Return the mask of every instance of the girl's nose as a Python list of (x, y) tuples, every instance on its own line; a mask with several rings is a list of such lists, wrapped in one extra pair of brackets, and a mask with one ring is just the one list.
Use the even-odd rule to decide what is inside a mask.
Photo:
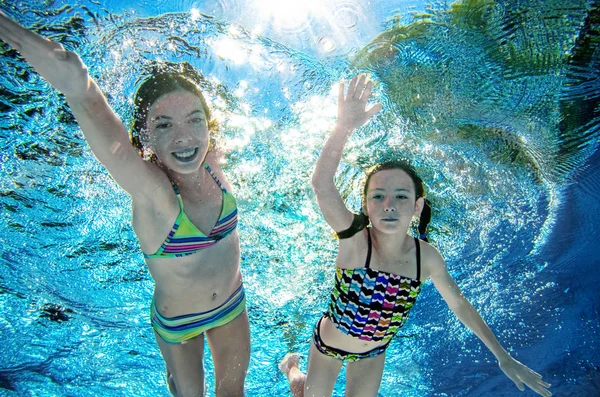
[(177, 128), (177, 132), (175, 140), (176, 143), (181, 144), (190, 142), (193, 138), (193, 136), (190, 131), (189, 132), (186, 128), (179, 126)]
[(391, 201), (392, 200), (386, 200), (384, 208), (384, 211), (389, 212), (394, 212), (397, 210)]

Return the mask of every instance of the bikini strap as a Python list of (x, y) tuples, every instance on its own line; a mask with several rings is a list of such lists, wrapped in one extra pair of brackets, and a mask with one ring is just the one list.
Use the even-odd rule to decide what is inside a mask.
[(365, 266), (366, 268), (370, 268), (370, 263), (372, 251), (372, 241), (371, 237), (370, 230), (369, 228), (365, 228), (367, 229), (368, 237), (368, 251)]
[(419, 281), (420, 281), (420, 276), (421, 268), (420, 264), (421, 260), (420, 243), (418, 238), (414, 238), (416, 247), (417, 270), (417, 275), (416, 280)]
[(178, 188), (176, 184), (172, 181), (170, 179), (170, 182), (176, 195), (180, 208), (180, 210), (183, 209), (183, 201)]
[[(204, 166), (209, 173), (217, 184), (222, 190), (223, 192), (227, 192), (218, 178), (207, 163), (204, 163)], [(172, 186), (178, 200), (181, 211), (182, 210), (184, 206), (183, 204), (183, 200), (180, 194), (180, 192), (176, 184), (171, 180), (170, 181), (170, 182)]]
[(220, 188), (224, 191), (226, 191), (226, 190), (222, 185), (221, 181), (218, 178), (214, 173), (210, 167), (207, 163), (204, 163), (204, 166), (209, 173), (215, 181)]

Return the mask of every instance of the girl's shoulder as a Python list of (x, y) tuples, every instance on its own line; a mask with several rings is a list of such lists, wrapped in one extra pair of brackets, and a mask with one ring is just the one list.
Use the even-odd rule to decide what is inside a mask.
[(365, 263), (368, 251), (368, 242), (367, 229), (363, 228), (348, 238), (339, 239), (339, 244), (337, 262), (338, 267), (343, 268), (350, 268), (363, 267)]
[(422, 240), (419, 240), (420, 247), (421, 251), (421, 264), (423, 279), (429, 278), (431, 274), (441, 270), (445, 270), (446, 266), (445, 261), (435, 246), (429, 243)]

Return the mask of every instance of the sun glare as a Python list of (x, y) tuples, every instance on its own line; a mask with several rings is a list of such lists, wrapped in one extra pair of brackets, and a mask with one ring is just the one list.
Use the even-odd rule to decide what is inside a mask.
[[(255, 34), (270, 34), (269, 32), (283, 33), (287, 36), (286, 43), (295, 46), (299, 44), (308, 44), (306, 41), (314, 37), (314, 42), (309, 43), (312, 45), (316, 44), (318, 51), (325, 54), (348, 50), (353, 46), (361, 42), (363, 36), (356, 32), (363, 29), (372, 30), (371, 26), (364, 23), (370, 19), (363, 5), (368, 2), (365, 0), (253, 0), (252, 2), (248, 1), (248, 17), (243, 23)], [(294, 37), (298, 41), (294, 43)]]
[(196, 8), (192, 8), (190, 12), (191, 13), (191, 17), (192, 21), (196, 21), (196, 20), (200, 19), (201, 15), (201, 12)]
[(242, 64), (246, 62), (248, 54), (246, 50), (236, 41), (230, 38), (222, 38), (215, 41), (212, 45), (214, 49), (217, 56), (222, 59), (229, 60), (237, 64)]
[[(341, 51), (347, 51), (363, 42), (362, 38), (369, 35), (357, 34), (358, 29), (371, 29), (370, 25), (365, 24), (370, 18), (363, 6), (364, 0), (247, 0), (244, 4), (245, 15), (243, 19), (229, 26), (229, 36), (233, 39), (244, 37), (249, 32), (255, 36), (265, 35), (270, 38), (274, 33), (275, 38), (281, 33), (286, 37), (284, 43), (293, 47), (300, 45), (314, 45), (319, 52), (325, 54), (330, 54)], [(249, 49), (238, 48), (230, 42), (220, 40), (216, 46), (220, 58), (230, 60), (238, 64), (247, 63), (259, 65), (264, 62), (260, 53)], [(200, 19), (205, 15), (198, 9), (194, 7), (190, 9), (190, 18), (192, 22)], [(253, 59), (246, 58), (253, 55)]]
[(311, 15), (321, 4), (315, 0), (305, 0), (301, 1), (291, 0), (255, 0), (255, 4), (260, 16), (261, 20), (271, 22), (275, 27), (283, 29), (292, 29), (303, 26), (309, 19)]

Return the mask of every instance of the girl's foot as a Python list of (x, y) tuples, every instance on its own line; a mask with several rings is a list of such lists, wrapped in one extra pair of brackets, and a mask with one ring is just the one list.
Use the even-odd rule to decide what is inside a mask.
[(289, 353), (284, 356), (284, 357), (280, 362), (278, 366), (281, 372), (287, 375), (292, 369), (293, 368), (298, 368), (299, 366), (299, 359), (300, 355), (297, 353)]

